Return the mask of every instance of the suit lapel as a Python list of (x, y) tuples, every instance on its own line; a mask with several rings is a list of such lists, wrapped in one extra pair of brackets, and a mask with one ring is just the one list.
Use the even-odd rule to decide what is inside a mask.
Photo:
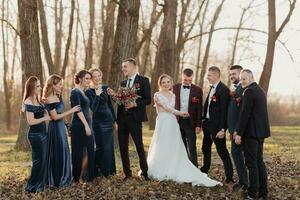
[(194, 91), (195, 88), (193, 84), (191, 84), (189, 96), (188, 106), (188, 110), (190, 110), (190, 105), (191, 99), (193, 95)]

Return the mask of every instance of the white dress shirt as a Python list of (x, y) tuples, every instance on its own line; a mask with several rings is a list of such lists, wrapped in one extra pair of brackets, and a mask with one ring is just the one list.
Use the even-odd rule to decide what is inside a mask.
[(210, 119), (209, 110), (212, 96), (215, 94), (216, 90), (217, 87), (220, 82), (218, 82), (218, 83), (210, 85), (212, 87), (209, 94), (208, 99), (208, 104), (206, 118), (209, 119)]
[(192, 89), (184, 88), (183, 89), (183, 84), (181, 85), (180, 96), (180, 111), (184, 112), (188, 112), (189, 101), (190, 91)]
[[(130, 77), (129, 76), (127, 80), (126, 87), (132, 88), (130, 87), (132, 87), (137, 74), (136, 72), (135, 74)], [(129, 82), (130, 79), (130, 84)]]

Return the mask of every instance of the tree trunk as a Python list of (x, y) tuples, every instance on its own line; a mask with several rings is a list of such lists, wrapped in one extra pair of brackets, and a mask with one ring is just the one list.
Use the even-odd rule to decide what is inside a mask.
[(119, 87), (121, 79), (122, 79), (123, 75), (121, 71), (121, 65), (123, 60), (129, 57), (134, 57), (136, 52), (135, 53), (136, 48), (137, 36), (138, 24), (139, 16), (140, 0), (120, 0), (119, 5), (117, 23), (116, 31), (114, 39), (113, 51), (110, 77), (109, 82), (111, 87), (115, 89)]
[(205, 53), (201, 66), (200, 78), (199, 85), (202, 89), (204, 85), (204, 77), (206, 73), (207, 69), (208, 60), (210, 49), (212, 39), (215, 25), (218, 19), (220, 13), (222, 9), (223, 3), (224, 5), (225, 0), (222, 0), (222, 1), (218, 7), (217, 8), (214, 14), (213, 19), (211, 23), (210, 31), (207, 44), (206, 47)]
[[(60, 72), (61, 64), (61, 59), (62, 41), (62, 36), (63, 16), (63, 9), (62, 0), (57, 0), (55, 0), (55, 9), (54, 7), (55, 13), (55, 45), (54, 64), (54, 73), (58, 74)], [(58, 6), (58, 1), (59, 1), (59, 9)]]
[[(22, 77), (22, 88), (24, 88), (24, 84), (28, 77), (32, 75), (37, 76), (40, 80), (43, 84), (42, 69), (42, 65), (40, 51), (39, 27), (38, 24), (37, 2), (34, 0), (18, 0), (18, 8), (20, 24), (20, 29), (21, 55)], [(29, 144), (27, 139), (27, 135), (28, 125), (25, 118), (25, 113), (22, 112), (20, 118), (19, 130), (18, 137), (15, 148), (19, 150), (29, 150)]]
[(72, 0), (71, 3), (71, 9), (69, 25), (69, 29), (67, 41), (65, 49), (63, 65), (62, 64), (61, 75), (64, 79), (65, 78), (66, 70), (67, 64), (68, 66), (69, 56), (69, 51), (72, 39), (73, 22), (74, 20), (75, 3), (75, 0)]
[[(175, 58), (175, 41), (176, 21), (177, 5), (177, 1), (169, 0), (165, 0), (163, 8), (164, 17), (162, 26), (160, 32), (158, 42), (158, 48), (156, 54), (154, 68), (151, 77), (151, 84), (152, 94), (159, 89), (157, 84), (158, 78), (162, 73), (168, 73), (172, 78), (174, 74)], [(149, 124), (151, 129), (155, 128), (154, 127), (156, 113), (152, 105), (151, 107)]]
[[(8, 38), (7, 31), (8, 27), (6, 25), (6, 33), (5, 35), (4, 26), (4, 21), (1, 21), (2, 42), (3, 52), (3, 83), (4, 87), (5, 103), (6, 123), (6, 127), (9, 131), (11, 128), (11, 113), (12, 115), (11, 109), (11, 105), (10, 100), (12, 95), (12, 91), (9, 89), (12, 89), (9, 85), (8, 65), (7, 50), (8, 42)], [(5, 16), (5, 0), (2, 0), (2, 8), (3, 8), (2, 13), (2, 17), (4, 20)], [(9, 10), (8, 7), (7, 10)]]
[(295, 8), (296, 0), (293, 0), (290, 4), (290, 8), (288, 13), (286, 17), (277, 31), (276, 30), (276, 5), (275, 1), (271, 0), (268, 0), (268, 23), (269, 21), (268, 30), (268, 41), (267, 48), (266, 57), (262, 73), (259, 81), (259, 85), (262, 87), (266, 94), (268, 93), (269, 85), (273, 67), (273, 63), (275, 50), (275, 45), (276, 41), (286, 25), (289, 21)]
[(95, 0), (89, 0), (89, 4), (90, 22), (89, 32), (88, 43), (86, 49), (85, 66), (86, 70), (87, 69), (91, 68), (93, 61), (93, 36), (95, 17)]
[(106, 83), (108, 82), (111, 69), (111, 65), (112, 53), (113, 47), (114, 33), (115, 20), (114, 20), (116, 4), (114, 0), (110, 0), (106, 8), (106, 16), (104, 25), (103, 30), (103, 35), (102, 50), (100, 60), (100, 66), (103, 73), (103, 82)]
[(42, 39), (42, 43), (44, 50), (45, 57), (48, 67), (49, 74), (54, 74), (55, 72), (54, 66), (51, 53), (48, 37), (47, 23), (46, 16), (43, 3), (43, 0), (37, 0), (37, 3), (39, 12), (41, 31)]

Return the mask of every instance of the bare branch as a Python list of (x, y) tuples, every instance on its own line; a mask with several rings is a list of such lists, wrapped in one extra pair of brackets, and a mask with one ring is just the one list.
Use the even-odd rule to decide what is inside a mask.
[(0, 21), (3, 21), (4, 22), (16, 32), (19, 37), (21, 35), (19, 31), (7, 20), (3, 18), (0, 18)]
[(292, 4), (290, 0), (290, 8), (288, 13), (286, 17), (282, 23), (279, 29), (278, 30), (277, 32), (276, 30), (276, 40), (280, 34), (283, 30), (285, 26), (286, 26), (290, 19), (292, 15), (295, 8), (296, 0), (293, 0)]

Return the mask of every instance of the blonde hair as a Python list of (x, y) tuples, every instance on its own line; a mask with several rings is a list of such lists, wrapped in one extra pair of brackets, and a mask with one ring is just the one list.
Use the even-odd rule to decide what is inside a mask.
[[(48, 77), (50, 78), (47, 79), (44, 87), (43, 90), (42, 100), (45, 101), (47, 97), (49, 97), (52, 92), (54, 94), (53, 86), (56, 85), (64, 79), (59, 75), (55, 74), (52, 75)], [(60, 98), (61, 96), (61, 94), (57, 96)]]
[[(170, 80), (172, 86), (173, 84), (173, 79), (171, 78), (172, 77), (167, 74), (162, 74), (158, 79), (158, 86), (160, 91), (161, 89), (161, 85), (162, 79), (167, 78)], [(170, 87), (170, 90), (172, 90), (172, 87)]]

